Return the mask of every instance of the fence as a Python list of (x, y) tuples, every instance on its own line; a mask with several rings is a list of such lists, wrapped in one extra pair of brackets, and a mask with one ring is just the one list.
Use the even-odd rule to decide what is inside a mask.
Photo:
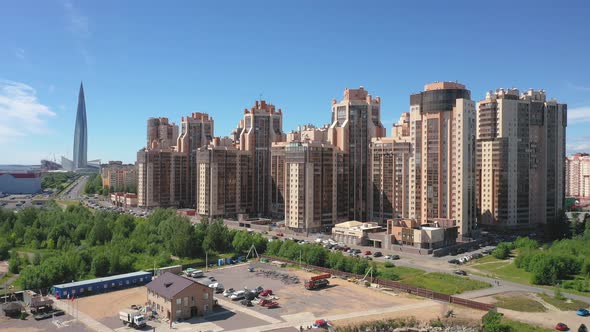
[[(410, 294), (435, 300), (465, 306), (474, 309), (487, 311), (493, 309), (493, 305), (465, 299), (441, 293), (435, 292), (431, 290), (403, 284), (397, 281), (382, 279), (375, 277), (370, 281), (381, 286), (400, 290)], [(300, 265), (306, 268), (315, 270), (320, 272), (329, 273), (333, 275), (347, 275), (359, 279), (364, 278), (364, 275), (349, 273), (324, 267), (316, 266), (303, 263)], [(261, 257), (277, 261), (281, 261), (290, 264), (299, 265), (299, 263), (291, 260), (269, 256), (261, 255)]]

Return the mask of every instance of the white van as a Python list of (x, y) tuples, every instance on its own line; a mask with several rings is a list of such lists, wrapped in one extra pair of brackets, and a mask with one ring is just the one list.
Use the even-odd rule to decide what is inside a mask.
[(195, 278), (199, 278), (204, 277), (204, 274), (202, 270), (196, 270), (198, 271), (194, 271), (191, 273), (191, 277)]

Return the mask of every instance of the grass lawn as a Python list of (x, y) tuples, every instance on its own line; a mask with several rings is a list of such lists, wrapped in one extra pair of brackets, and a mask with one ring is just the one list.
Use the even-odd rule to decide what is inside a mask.
[(554, 306), (563, 311), (570, 310), (574, 311), (580, 308), (588, 308), (589, 304), (585, 302), (573, 299), (567, 299), (563, 300), (557, 299), (555, 297), (548, 295), (544, 293), (537, 294), (546, 302)]
[(549, 329), (537, 326), (535, 326), (520, 322), (506, 319), (502, 319), (502, 323), (506, 325), (510, 326), (512, 331), (525, 332), (549, 332), (554, 331), (553, 329)]
[(497, 296), (493, 297), (498, 301), (494, 304), (498, 307), (516, 311), (527, 312), (543, 312), (547, 310), (541, 303), (524, 295), (517, 295), (508, 297), (502, 296)]
[(505, 260), (497, 260), (497, 262), (490, 262), (483, 264), (479, 264), (477, 263), (469, 266), (480, 271), (486, 276), (493, 277), (498, 277), (498, 278), (513, 282), (526, 284), (530, 284), (532, 274), (522, 269), (518, 269), (513, 263), (512, 261)]
[(8, 272), (1, 277), (0, 278), (0, 285), (4, 286), (4, 284), (7, 280), (13, 276), (13, 274), (14, 273)]
[(390, 267), (389, 268), (384, 266), (384, 263), (377, 263), (377, 268), (379, 272), (379, 277), (384, 279), (395, 280), (400, 280), (404, 279), (413, 278), (425, 274), (426, 272), (422, 270), (409, 267), (400, 266)]
[(445, 294), (453, 295), (454, 294), (459, 294), (468, 291), (482, 289), (492, 287), (489, 283), (484, 282), (463, 277), (456, 276), (444, 273), (438, 273), (427, 273), (411, 278), (403, 279), (399, 282), (409, 285), (428, 289)]

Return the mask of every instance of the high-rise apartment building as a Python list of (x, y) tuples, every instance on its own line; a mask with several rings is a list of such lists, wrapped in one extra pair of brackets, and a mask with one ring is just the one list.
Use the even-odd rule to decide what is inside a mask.
[[(248, 186), (251, 175), (249, 155), (246, 151), (241, 151), (237, 149), (229, 138), (221, 138), (215, 137), (211, 143), (198, 149), (197, 156), (196, 208), (199, 215), (210, 218), (229, 216), (234, 217), (240, 213), (247, 213), (251, 203), (247, 194), (247, 190), (242, 191), (241, 189)], [(245, 191), (246, 195), (242, 196)]]
[(526, 227), (553, 221), (563, 206), (565, 185), (565, 148), (566, 104), (558, 104), (555, 100), (547, 101), (544, 91), (529, 90), (521, 95), (517, 89), (499, 89), (494, 92), (488, 92), (485, 99), (478, 104), (477, 125), (477, 148), (476, 179), (477, 201), (481, 224), (491, 227)]
[(271, 155), (272, 143), (281, 142), (285, 140), (285, 136), (282, 130), (282, 113), (281, 109), (276, 110), (274, 105), (268, 104), (263, 100), (256, 101), (254, 106), (249, 110), (245, 108), (243, 119), (232, 136), (235, 138), (240, 150), (248, 152), (251, 156), (252, 168), (252, 175), (249, 187), (251, 191), (252, 203), (251, 213), (253, 214), (265, 216), (270, 214), (270, 210), (272, 185), (271, 168), (272, 164)]
[(183, 189), (186, 181), (183, 177), (187, 172), (188, 159), (187, 155), (177, 152), (175, 144), (178, 132), (178, 128), (174, 123), (170, 123), (167, 118), (149, 118), (147, 122), (147, 146), (137, 152), (138, 192), (138, 206), (147, 208), (164, 207), (183, 207)]
[(393, 137), (373, 138), (371, 146), (371, 180), (373, 191), (373, 196), (371, 210), (371, 220), (383, 223), (388, 219), (409, 217), (409, 164), (411, 153), (411, 146), (408, 135), (404, 139), (397, 139)]
[(470, 93), (463, 84), (452, 82), (438, 82), (425, 85), (424, 91), (410, 95), (410, 140), (412, 148), (410, 162), (409, 217), (425, 223), (433, 219), (452, 219), (458, 224), (460, 237), (469, 237), (476, 226), (475, 187), (474, 179), (475, 171), (475, 103), (471, 100)]
[(87, 167), (87, 140), (88, 140), (86, 112), (84, 91), (82, 82), (81, 82), (79, 91), (77, 112), (76, 117), (74, 138), (73, 159), (73, 170)]
[(163, 117), (159, 118), (149, 118), (147, 121), (147, 140), (146, 149), (155, 149), (157, 148), (168, 149), (172, 147), (177, 143), (178, 133), (178, 127), (173, 123), (169, 122), (168, 118)]
[(111, 161), (105, 165), (101, 165), (101, 175), (103, 188), (109, 189), (110, 191), (125, 192), (135, 192), (137, 189), (138, 174), (136, 165), (125, 165), (119, 161)]
[(357, 89), (345, 89), (343, 101), (332, 100), (332, 121), (327, 133), (329, 142), (344, 153), (342, 162), (338, 166), (338, 171), (345, 171), (347, 174), (342, 174), (346, 179), (345, 187), (338, 191), (338, 198), (339, 204), (348, 213), (348, 218), (360, 221), (367, 221), (370, 217), (370, 209), (372, 197), (372, 187), (370, 181), (370, 152), (369, 148), (372, 137), (384, 137), (386, 131), (381, 122), (381, 101), (379, 97), (373, 98), (361, 87)]
[(196, 112), (188, 116), (181, 118), (180, 133), (177, 140), (177, 151), (185, 155), (187, 160), (186, 173), (181, 178), (182, 178), (180, 191), (182, 196), (181, 200), (184, 207), (194, 207), (196, 203), (197, 171), (197, 150), (202, 147), (208, 145), (212, 140), (214, 133), (214, 121), (208, 114)]
[(284, 220), (285, 212), (285, 148), (287, 144), (286, 142), (278, 142), (272, 144), (271, 151), (271, 193), (270, 216), (280, 220)]
[(566, 169), (565, 177), (566, 191), (566, 196), (580, 198), (590, 198), (590, 155), (586, 153), (579, 153), (572, 156), (568, 156), (565, 161)]

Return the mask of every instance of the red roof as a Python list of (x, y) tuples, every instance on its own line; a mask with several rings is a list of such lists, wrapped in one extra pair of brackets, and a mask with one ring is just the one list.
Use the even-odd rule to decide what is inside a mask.
[(40, 177), (40, 174), (38, 173), (0, 173), (0, 176), (5, 175), (10, 175), (14, 177), (15, 178), (36, 178)]

